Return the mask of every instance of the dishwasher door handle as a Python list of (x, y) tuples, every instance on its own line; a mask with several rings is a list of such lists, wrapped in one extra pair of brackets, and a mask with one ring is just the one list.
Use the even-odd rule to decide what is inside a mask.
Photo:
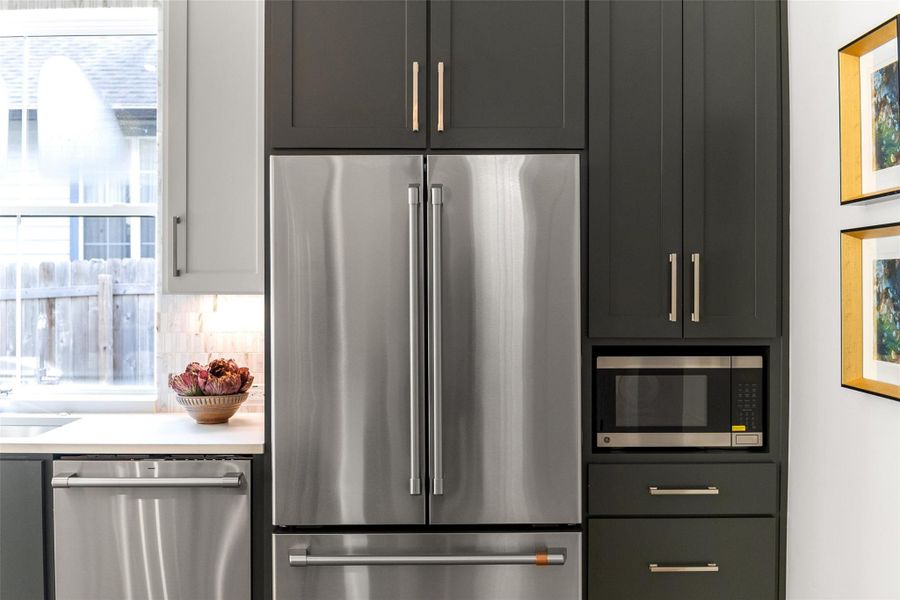
[(52, 488), (240, 488), (243, 484), (243, 473), (228, 473), (219, 477), (81, 477), (74, 473), (61, 473), (52, 477), (51, 484)]

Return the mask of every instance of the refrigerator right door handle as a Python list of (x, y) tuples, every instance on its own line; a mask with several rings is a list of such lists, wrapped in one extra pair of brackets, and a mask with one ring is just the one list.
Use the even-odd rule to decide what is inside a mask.
[(419, 346), (420, 334), (419, 297), (419, 254), (418, 250), (419, 234), (418, 230), (419, 212), (419, 192), (420, 188), (418, 184), (410, 184), (408, 188), (409, 218), (409, 303), (410, 319), (409, 323), (410, 365), (410, 464), (409, 494), (413, 496), (421, 495), (420, 455), (420, 413)]
[(432, 456), (433, 476), (432, 495), (437, 496), (443, 495), (442, 424), (441, 406), (442, 402), (442, 344), (441, 335), (442, 329), (441, 320), (442, 312), (441, 301), (442, 297), (441, 286), (441, 229), (442, 185), (435, 184), (430, 187), (432, 209), (433, 229), (431, 233), (432, 244), (431, 293), (432, 317), (431, 321), (432, 363), (432, 388), (431, 392), (432, 410)]

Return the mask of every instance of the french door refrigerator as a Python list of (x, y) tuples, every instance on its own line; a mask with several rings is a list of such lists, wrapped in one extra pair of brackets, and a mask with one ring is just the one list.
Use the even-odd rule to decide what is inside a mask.
[(580, 279), (579, 156), (566, 154), (442, 155), (272, 156), (270, 165), (271, 269), (270, 321), (273, 466), (274, 580), (276, 598), (345, 599), (577, 599), (581, 594), (581, 509), (580, 462)]

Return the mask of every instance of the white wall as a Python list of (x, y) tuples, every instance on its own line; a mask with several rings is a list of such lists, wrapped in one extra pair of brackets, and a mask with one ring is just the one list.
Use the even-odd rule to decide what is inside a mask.
[(837, 49), (900, 11), (900, 1), (828, 1), (792, 0), (789, 5), (791, 180), (790, 320), (791, 364), (791, 401), (788, 527), (788, 599), (900, 599), (900, 402), (840, 388), (840, 325), (839, 230), (846, 228), (900, 220), (900, 198), (868, 206), (839, 206), (839, 174)]

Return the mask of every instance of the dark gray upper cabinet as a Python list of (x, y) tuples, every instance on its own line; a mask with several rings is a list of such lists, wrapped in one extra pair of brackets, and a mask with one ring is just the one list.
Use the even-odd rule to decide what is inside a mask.
[[(699, 255), (699, 269), (685, 269), (685, 289), (691, 291), (687, 316), (691, 315), (699, 299), (699, 315), (685, 320), (685, 337), (774, 337), (777, 333), (777, 318), (780, 245), (780, 190), (781, 184), (779, 3), (765, 0), (743, 1), (684, 2), (684, 254), (688, 262), (693, 254)], [(699, 270), (699, 298), (694, 297), (694, 274)]]
[[(426, 68), (426, 3), (422, 0), (292, 0), (279, 0), (266, 3), (266, 89), (268, 109), (267, 129), (271, 147), (279, 148), (425, 148), (427, 112), (425, 104)], [(418, 64), (418, 82), (414, 81), (414, 66)]]
[(592, 337), (681, 337), (681, 298), (676, 288), (681, 269), (682, 199), (681, 97), (682, 3), (661, 0), (653, 2), (614, 1), (589, 3), (589, 160), (589, 332)]
[(715, 0), (683, 2), (615, 0), (589, 3), (589, 289), (589, 337), (600, 338), (767, 338), (776, 336), (779, 285), (781, 180), (779, 4), (765, 0)]
[(583, 0), (434, 0), (431, 4), (431, 25), (429, 78), (431, 147), (438, 148), (582, 148), (584, 144), (584, 102), (585, 6)]

